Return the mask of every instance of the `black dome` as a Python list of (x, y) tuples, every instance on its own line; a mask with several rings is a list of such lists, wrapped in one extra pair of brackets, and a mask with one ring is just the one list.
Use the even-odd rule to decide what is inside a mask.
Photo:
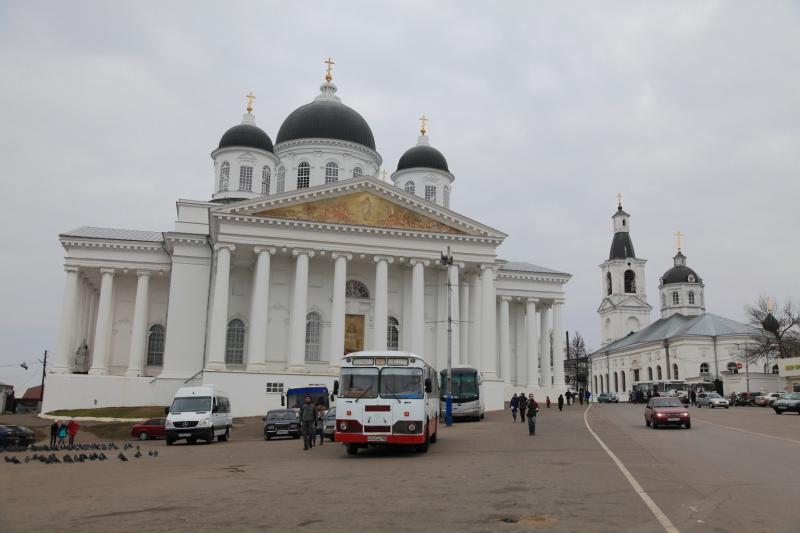
[(232, 147), (247, 147), (261, 149), (269, 152), (273, 152), (273, 143), (267, 134), (262, 130), (256, 126), (247, 124), (241, 124), (231, 128), (224, 133), (219, 143), (219, 148)]
[(412, 168), (431, 168), (449, 172), (448, 164), (443, 154), (438, 150), (429, 146), (420, 145), (407, 150), (401, 157), (398, 163), (397, 171)]
[[(702, 280), (693, 269), (683, 265), (678, 265), (671, 268), (663, 274), (661, 280), (663, 285), (678, 283), (702, 283)], [(694, 276), (692, 280), (689, 279), (690, 276)]]
[(620, 259), (635, 258), (635, 254), (631, 238), (629, 232), (625, 231), (621, 231), (614, 234), (608, 260)]
[(360, 144), (375, 151), (375, 143), (372, 131), (362, 116), (350, 107), (335, 101), (316, 101), (300, 107), (291, 113), (285, 120), (279, 130), (276, 140), (277, 144), (292, 140), (314, 138), (336, 139)]

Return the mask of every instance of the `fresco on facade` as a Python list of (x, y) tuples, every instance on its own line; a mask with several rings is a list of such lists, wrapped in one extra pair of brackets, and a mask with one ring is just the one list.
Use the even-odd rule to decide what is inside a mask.
[(368, 192), (361, 192), (273, 209), (253, 214), (259, 216), (274, 218), (378, 227), (397, 229), (416, 230), (443, 233), (463, 234), (464, 232), (400, 206)]
[(344, 353), (347, 354), (353, 352), (362, 351), (364, 348), (364, 331), (365, 319), (364, 315), (359, 315), (347, 314), (345, 317), (345, 338)]

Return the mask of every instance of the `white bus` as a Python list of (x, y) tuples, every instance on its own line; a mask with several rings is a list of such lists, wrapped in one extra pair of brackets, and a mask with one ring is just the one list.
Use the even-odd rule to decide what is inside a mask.
[(334, 394), (338, 394), (336, 416), (335, 441), (345, 443), (348, 455), (356, 455), (359, 448), (389, 444), (414, 446), (419, 453), (427, 452), (429, 443), (436, 443), (439, 423), (439, 388), (437, 371), (414, 352), (352, 352), (342, 359), (340, 380), (334, 384)]
[[(484, 416), (484, 407), (480, 392), (481, 378), (477, 369), (470, 367), (455, 367), (451, 369), (452, 375), (452, 383), (451, 387), (452, 397), (452, 418), (469, 418), (480, 421)], [(445, 414), (447, 391), (447, 369), (440, 372), (441, 378), (440, 390), (441, 410), (441, 418), (444, 419)]]

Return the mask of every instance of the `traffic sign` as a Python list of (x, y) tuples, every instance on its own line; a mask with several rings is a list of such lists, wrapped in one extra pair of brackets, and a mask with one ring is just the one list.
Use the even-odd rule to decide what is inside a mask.
[(741, 369), (743, 366), (741, 362), (738, 362), (736, 363), (737, 369)]

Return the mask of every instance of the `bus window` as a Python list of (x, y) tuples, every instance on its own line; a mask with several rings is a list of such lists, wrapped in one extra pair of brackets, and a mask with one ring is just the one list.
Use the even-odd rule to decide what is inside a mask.
[(416, 368), (383, 368), (381, 371), (380, 388), (380, 396), (383, 398), (408, 399), (419, 399), (423, 398), (422, 385), (422, 369)]
[(346, 367), (341, 369), (340, 398), (376, 398), (378, 391), (378, 368), (348, 368)]

